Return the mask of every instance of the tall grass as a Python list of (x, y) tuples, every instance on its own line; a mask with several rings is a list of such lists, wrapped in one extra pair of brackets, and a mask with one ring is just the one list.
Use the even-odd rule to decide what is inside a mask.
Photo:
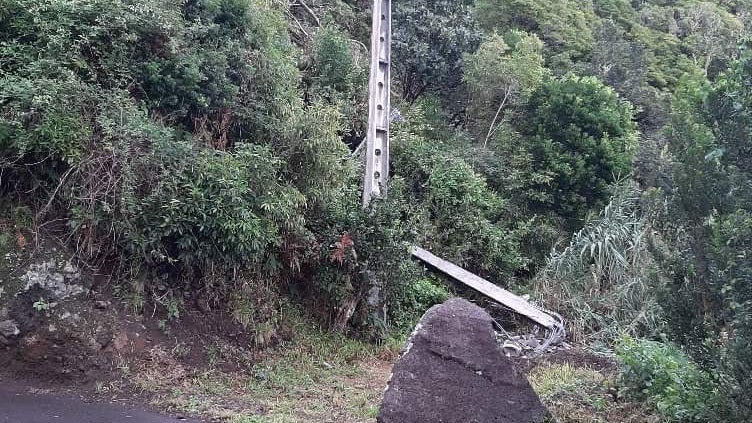
[(536, 277), (534, 284), (544, 303), (564, 316), (570, 335), (574, 340), (591, 342), (600, 341), (610, 344), (623, 332), (637, 336), (656, 331), (661, 324), (659, 317), (661, 308), (656, 299), (656, 293), (661, 283), (659, 273), (649, 249), (650, 228), (640, 206), (639, 188), (632, 182), (618, 185), (610, 202), (598, 216), (589, 220), (585, 227), (575, 234), (565, 248), (553, 251), (546, 265)]

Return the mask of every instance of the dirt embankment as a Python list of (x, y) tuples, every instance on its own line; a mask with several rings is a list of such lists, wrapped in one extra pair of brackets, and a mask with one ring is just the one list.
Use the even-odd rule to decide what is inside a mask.
[(153, 350), (179, 350), (182, 362), (189, 367), (206, 366), (206, 351), (217, 337), (231, 344), (247, 346), (251, 343), (244, 330), (229, 316), (221, 312), (186, 311), (179, 322), (169, 322), (155, 307), (152, 314), (128, 312), (126, 297), (119, 296), (107, 277), (78, 267), (57, 246), (39, 245), (33, 247), (26, 244), (25, 248), (6, 248), (0, 259), (0, 375), (7, 380), (16, 380), (45, 389), (71, 389), (92, 396), (102, 395), (104, 387), (117, 385), (123, 389), (123, 396), (142, 396), (138, 389), (129, 389), (128, 371), (140, 368), (153, 359)]

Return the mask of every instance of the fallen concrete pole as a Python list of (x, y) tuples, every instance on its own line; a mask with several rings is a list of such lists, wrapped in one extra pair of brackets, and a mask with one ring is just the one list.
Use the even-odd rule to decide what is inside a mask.
[(435, 268), (462, 283), (485, 295), (519, 314), (524, 316), (546, 328), (553, 329), (561, 325), (560, 321), (522, 298), (460, 267), (438, 257), (426, 250), (419, 247), (414, 247), (412, 253), (414, 257)]

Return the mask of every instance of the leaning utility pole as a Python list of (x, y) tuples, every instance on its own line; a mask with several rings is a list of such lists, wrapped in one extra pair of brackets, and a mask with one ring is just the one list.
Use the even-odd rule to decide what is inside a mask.
[(391, 0), (373, 0), (373, 24), (372, 31), (369, 88), (369, 103), (368, 126), (366, 145), (366, 165), (363, 196), (363, 206), (367, 207), (372, 198), (386, 196), (386, 189), (389, 172), (389, 133), (390, 101), (391, 71), (390, 67), (391, 47)]

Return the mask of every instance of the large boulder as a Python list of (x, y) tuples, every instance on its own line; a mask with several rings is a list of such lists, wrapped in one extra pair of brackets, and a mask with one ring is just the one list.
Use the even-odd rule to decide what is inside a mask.
[(496, 340), (491, 317), (481, 308), (465, 300), (456, 298), (432, 308), (424, 315), (407, 344), (402, 356), (395, 366), (378, 417), (378, 423), (541, 423), (547, 415), (547, 411), (526, 379), (503, 354)]

